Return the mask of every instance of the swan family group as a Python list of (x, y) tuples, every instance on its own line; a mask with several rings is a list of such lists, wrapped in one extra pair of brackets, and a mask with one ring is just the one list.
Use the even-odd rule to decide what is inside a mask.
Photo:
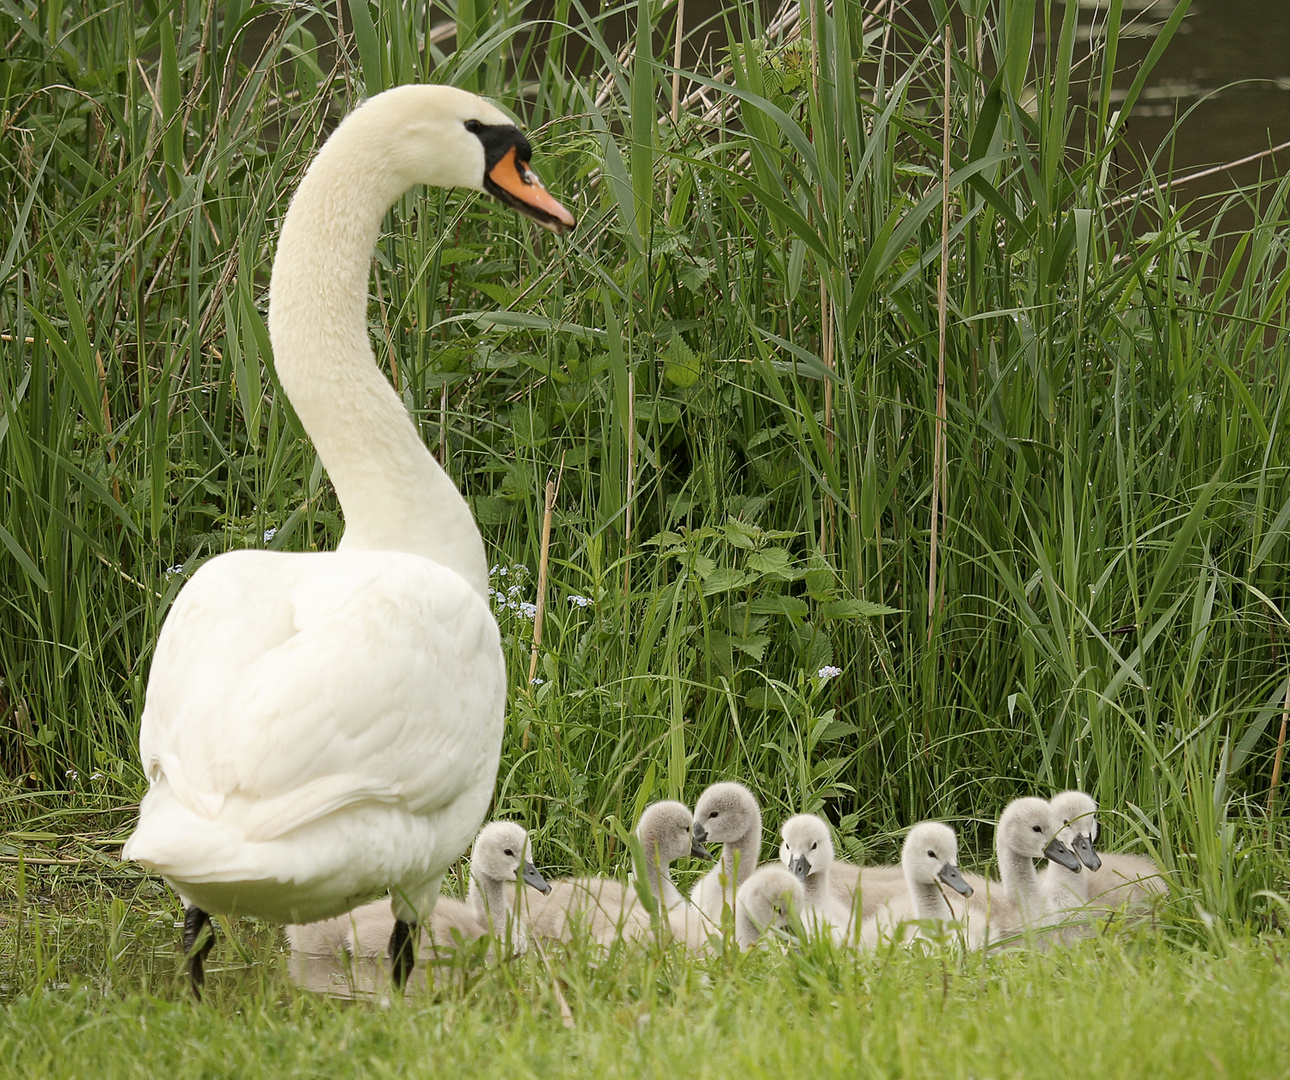
[[(467, 900), (441, 897), (422, 929), (421, 950), (439, 959), (467, 940), (494, 935), (513, 952), (524, 952), (530, 939), (568, 941), (581, 933), (606, 946), (617, 940), (658, 939), (680, 942), (697, 953), (718, 946), (725, 925), (740, 948), (749, 949), (767, 936), (824, 934), (838, 944), (870, 949), (913, 936), (956, 941), (974, 948), (1081, 935), (1095, 918), (1145, 901), (1166, 889), (1156, 866), (1139, 855), (1097, 853), (1097, 803), (1081, 791), (1065, 791), (1048, 800), (1026, 796), (1012, 801), (998, 820), (996, 839), (1000, 881), (959, 871), (955, 831), (941, 822), (921, 821), (908, 831), (899, 865), (861, 866), (836, 858), (829, 823), (815, 814), (794, 815), (782, 824), (779, 861), (758, 866), (763, 830), (759, 802), (744, 784), (723, 781), (706, 789), (693, 811), (680, 802), (662, 801), (647, 806), (636, 828), (645, 874), (638, 880), (584, 877), (548, 882), (533, 865), (526, 831), (514, 822), (494, 821), (483, 828), (473, 845)], [(338, 918), (286, 928), (293, 952), (313, 956), (382, 956), (395, 920), (390, 901), (381, 899)], [(671, 879), (670, 864), (686, 855), (711, 860), (707, 845), (722, 843), (721, 859), (683, 896)]]
[[(960, 924), (972, 944), (993, 941), (1088, 899), (1085, 884), (1107, 870), (1081, 869), (1071, 850), (1092, 857), (1092, 805), (1066, 813), (1039, 799), (1010, 805), (999, 824), (1000, 885), (957, 872), (954, 833), (930, 822), (911, 830), (903, 868), (860, 868), (834, 860), (828, 827), (818, 817), (795, 817), (784, 825), (782, 865), (757, 868), (762, 818), (747, 788), (728, 782), (707, 790), (692, 813), (676, 802), (653, 805), (638, 824), (648, 872), (635, 887), (593, 878), (547, 884), (532, 866), (523, 830), (495, 822), (478, 835), (470, 896), (464, 906), (439, 896), (444, 875), (476, 837), (492, 799), (502, 743), (507, 681), (499, 629), (489, 605), (488, 559), (471, 507), (426, 447), (403, 402), (376, 364), (368, 332), (370, 262), (385, 216), (401, 195), (417, 185), (462, 188), (489, 195), (557, 234), (575, 227), (575, 218), (537, 180), (529, 142), (504, 112), (475, 95), (446, 86), (402, 86), (371, 97), (336, 128), (301, 179), (282, 225), (269, 287), (269, 327), (277, 380), (318, 451), (344, 513), (345, 533), (335, 552), (232, 551), (206, 561), (179, 590), (155, 644), (140, 732), (140, 756), (149, 787), (123, 856), (162, 876), (184, 903), (183, 943), (193, 990), (199, 997), (216, 914), (245, 915), (292, 926), (293, 941), (388, 953), (395, 985), (411, 973), (420, 934), (479, 936), (520, 893), (515, 935), (563, 937), (581, 922), (600, 939), (645, 933), (649, 907), (677, 939), (702, 948), (730, 904), (738, 940), (748, 944), (769, 926), (800, 918), (846, 942), (877, 940), (916, 919)], [(668, 877), (668, 865), (708, 843), (724, 844), (721, 861), (684, 900)], [(1053, 862), (1041, 877), (1031, 861), (1042, 856)]]

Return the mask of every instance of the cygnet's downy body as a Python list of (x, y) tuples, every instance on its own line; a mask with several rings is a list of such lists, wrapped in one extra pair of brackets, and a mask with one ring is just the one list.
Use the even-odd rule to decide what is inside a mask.
[(693, 834), (699, 842), (709, 846), (716, 843), (723, 845), (720, 862), (697, 882), (690, 895), (690, 902), (715, 924), (720, 925), (723, 909), (730, 904), (736, 878), (741, 885), (756, 868), (760, 853), (762, 822), (760, 809), (756, 799), (748, 788), (738, 782), (723, 782), (712, 785), (704, 791), (695, 807)]
[(734, 931), (736, 944), (744, 951), (758, 944), (764, 934), (788, 931), (800, 925), (800, 916), (806, 903), (805, 890), (800, 880), (782, 865), (771, 863), (758, 868), (738, 886), (735, 906)]
[(901, 870), (906, 883), (905, 896), (891, 899), (862, 924), (858, 938), (862, 946), (873, 947), (886, 940), (905, 939), (916, 936), (934, 940), (946, 936), (952, 928), (961, 929), (967, 899), (973, 895), (973, 889), (960, 872), (957, 859), (957, 838), (952, 828), (940, 822), (920, 822), (910, 830), (902, 850)]
[(817, 815), (801, 814), (787, 820), (781, 830), (783, 842), (780, 849), (780, 860), (803, 884), (806, 903), (801, 915), (806, 929), (831, 934), (838, 941), (846, 941), (850, 928), (851, 908), (837, 903), (830, 889), (830, 875), (834, 858), (834, 850), (828, 824)]
[(1089, 913), (1087, 906), (1088, 893), (1093, 875), (1100, 867), (1101, 861), (1094, 846), (1098, 828), (1096, 817), (1097, 804), (1091, 797), (1081, 791), (1071, 790), (1057, 794), (1049, 802), (1062, 825), (1057, 835), (1078, 858), (1083, 866), (1079, 871), (1073, 871), (1059, 863), (1051, 862), (1039, 872), (1040, 880), (1055, 926), (1059, 926), (1062, 938), (1069, 941), (1080, 935)]
[[(553, 882), (550, 894), (541, 899), (530, 898), (521, 912), (532, 935), (544, 939), (570, 941), (580, 929), (597, 942), (606, 946), (619, 938), (630, 940), (648, 935), (654, 927), (650, 915), (641, 901), (637, 884), (604, 878), (576, 878)], [(645, 873), (650, 893), (660, 901), (660, 911), (673, 934), (688, 942), (692, 936), (697, 945), (703, 935), (703, 927), (672, 882), (669, 871), (672, 861), (690, 855), (711, 859), (705, 848), (693, 837), (691, 812), (681, 803), (668, 801), (653, 804), (644, 810), (636, 831), (645, 859)]]
[[(465, 901), (440, 896), (429, 923), (421, 928), (423, 936), (438, 955), (455, 947), (457, 938), (472, 940), (492, 934), (518, 954), (524, 951), (528, 943), (518, 923), (513, 920), (507, 904), (506, 886), (519, 880), (542, 893), (551, 889), (532, 862), (526, 832), (518, 823), (492, 821), (479, 832), (472, 850), (470, 883)], [(364, 905), (343, 916), (306, 925), (290, 925), (285, 930), (293, 951), (318, 956), (334, 955), (342, 951), (354, 956), (372, 957), (385, 955), (395, 918), (389, 898)]]

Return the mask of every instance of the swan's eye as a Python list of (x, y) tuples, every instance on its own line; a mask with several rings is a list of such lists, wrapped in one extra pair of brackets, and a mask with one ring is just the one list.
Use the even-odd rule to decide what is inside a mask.
[(479, 134), (483, 128), (483, 124), (477, 120), (471, 119), (464, 122), (464, 126), (465, 130), (473, 134)]
[(1042, 832), (1041, 826), (1037, 825), (1032, 826), (1032, 831), (1036, 833)]
[(936, 854), (934, 850), (929, 849), (927, 852), (928, 857), (934, 859), (936, 858)]
[(1063, 822), (1063, 826), (1067, 826), (1070, 823), (1068, 819), (1064, 819)]
[(508, 857), (513, 857), (513, 851), (510, 849), (505, 849), (504, 854)]
[(715, 810), (709, 814), (709, 819), (717, 818), (719, 812)]
[(818, 842), (813, 842), (811, 846), (812, 851), (816, 850), (818, 846)]

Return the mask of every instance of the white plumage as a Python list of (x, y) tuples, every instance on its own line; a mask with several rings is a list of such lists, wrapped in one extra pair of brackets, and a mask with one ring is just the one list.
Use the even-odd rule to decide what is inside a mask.
[(370, 257), (386, 210), (415, 184), (489, 189), (554, 228), (573, 224), (527, 169), (528, 145), (503, 113), (474, 96), (448, 87), (408, 86), (374, 97), (340, 124), (302, 180), (283, 226), (271, 282), (269, 320), (278, 376), (330, 475), (345, 514), (347, 531), (336, 553), (227, 553), (205, 564), (179, 594), (158, 639), (141, 727), (140, 750), (150, 787), (123, 855), (163, 875), (195, 913), (246, 914), (278, 922), (308, 922), (333, 916), (388, 888), (396, 918), (411, 923), (430, 915), (444, 871), (466, 848), (488, 809), (500, 751), (506, 684), (499, 634), (487, 600), (487, 562), (470, 509), (423, 444), (400, 400), (375, 364), (365, 324)]

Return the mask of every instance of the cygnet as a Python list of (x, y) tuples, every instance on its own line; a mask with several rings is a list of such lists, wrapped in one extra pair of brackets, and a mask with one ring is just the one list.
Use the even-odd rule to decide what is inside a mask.
[(704, 791), (695, 807), (693, 832), (695, 837), (703, 844), (721, 843), (723, 848), (719, 864), (696, 883), (690, 895), (690, 902), (715, 924), (720, 925), (723, 909), (731, 903), (732, 887), (737, 878), (740, 885), (749, 878), (757, 865), (760, 853), (762, 825), (761, 812), (756, 799), (748, 788), (738, 782), (722, 782), (712, 785)]

